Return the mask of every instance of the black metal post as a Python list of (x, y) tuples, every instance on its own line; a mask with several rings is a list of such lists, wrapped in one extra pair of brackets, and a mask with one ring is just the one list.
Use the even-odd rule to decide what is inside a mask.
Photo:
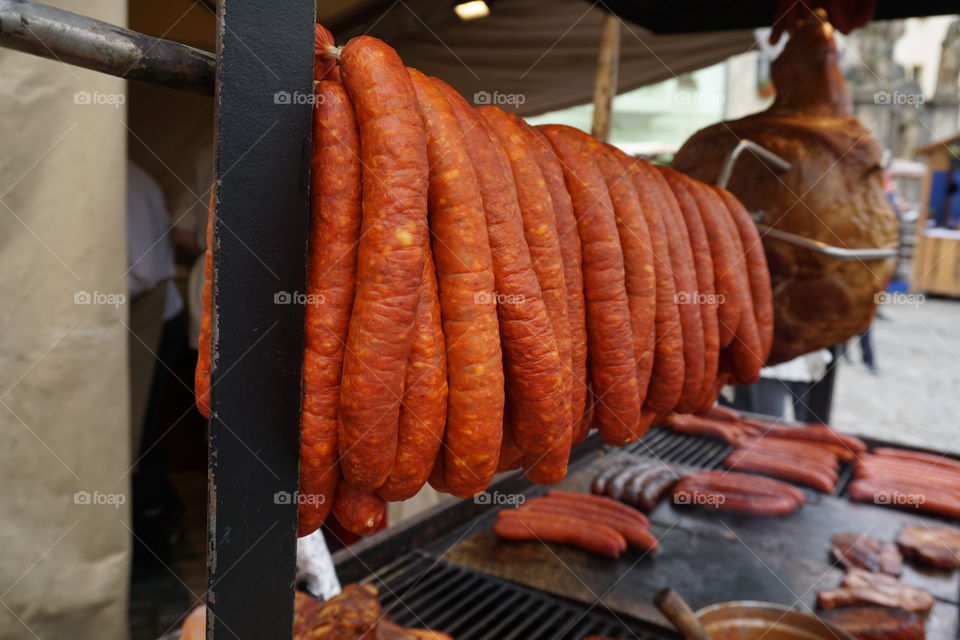
[(51, 6), (22, 0), (0, 0), (0, 46), (9, 48), (131, 80), (209, 95), (213, 94), (216, 60), (213, 54), (179, 43), (153, 37)]
[(223, 0), (218, 3), (216, 121), (216, 174), (214, 336), (209, 453), (208, 591), (208, 639), (276, 640), (291, 637), (296, 548), (296, 504), (300, 392), (304, 308), (297, 300), (305, 288), (311, 113), (313, 45), (315, 0), (291, 0), (282, 3)]

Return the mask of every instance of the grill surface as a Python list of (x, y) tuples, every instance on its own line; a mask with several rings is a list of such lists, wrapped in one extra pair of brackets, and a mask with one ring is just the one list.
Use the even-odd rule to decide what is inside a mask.
[(459, 640), (580, 640), (589, 635), (601, 635), (642, 640), (657, 640), (676, 636), (655, 633), (638, 622), (618, 620), (604, 608), (583, 608), (533, 590), (433, 558), (421, 552), (411, 552), (367, 579), (378, 586), (383, 610), (398, 624), (441, 631)]
[(705, 436), (680, 434), (663, 427), (654, 427), (640, 440), (621, 449), (633, 454), (653, 457), (667, 463), (705, 469), (724, 469), (722, 462), (733, 450), (732, 446), (719, 439)]

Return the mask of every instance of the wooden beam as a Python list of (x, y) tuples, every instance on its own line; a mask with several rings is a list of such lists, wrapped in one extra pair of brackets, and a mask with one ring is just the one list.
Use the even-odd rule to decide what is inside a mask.
[(592, 135), (599, 140), (605, 142), (609, 135), (612, 111), (612, 100), (617, 88), (621, 25), (619, 18), (611, 13), (604, 16), (601, 32), (593, 99), (593, 112)]

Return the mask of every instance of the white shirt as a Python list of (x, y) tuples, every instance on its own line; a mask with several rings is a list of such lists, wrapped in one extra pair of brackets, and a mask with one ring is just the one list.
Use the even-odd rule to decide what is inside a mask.
[(164, 320), (171, 318), (181, 311), (183, 302), (172, 281), (174, 273), (174, 254), (169, 234), (170, 224), (162, 190), (153, 178), (132, 161), (128, 161), (127, 180), (127, 229), (128, 289), (131, 297), (143, 293), (167, 281), (167, 294), (164, 312)]

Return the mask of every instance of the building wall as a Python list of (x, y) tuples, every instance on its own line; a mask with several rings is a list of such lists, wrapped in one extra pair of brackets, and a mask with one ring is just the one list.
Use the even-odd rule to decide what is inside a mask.
[[(0, 138), (3, 148), (0, 160), (0, 322), (0, 497), (3, 525), (0, 529), (0, 638), (125, 638), (129, 547), (127, 344), (125, 291), (126, 249), (125, 224), (125, 83), (119, 79), (0, 48)], [(126, 3), (115, 0), (53, 0), (49, 3), (118, 25), (126, 25)]]

